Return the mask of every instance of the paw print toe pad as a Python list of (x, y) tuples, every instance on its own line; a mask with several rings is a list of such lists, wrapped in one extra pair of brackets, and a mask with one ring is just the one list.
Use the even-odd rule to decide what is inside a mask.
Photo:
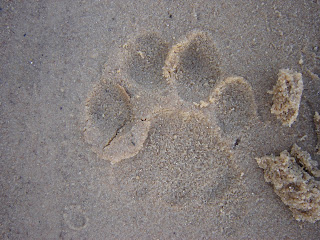
[(125, 71), (129, 77), (137, 83), (144, 87), (159, 87), (166, 83), (162, 73), (162, 69), (167, 55), (168, 49), (168, 44), (155, 33), (148, 33), (139, 36), (135, 39), (133, 41), (129, 41), (125, 46), (125, 61), (123, 65)]
[(215, 114), (219, 124), (220, 128), (226, 133), (231, 133), (236, 130), (244, 129), (250, 121), (257, 115), (257, 111), (254, 96), (253, 91), (250, 85), (241, 77), (229, 77), (223, 81), (218, 84), (211, 95), (210, 100), (213, 104), (213, 109), (212, 109)]
[(219, 69), (220, 62), (215, 45), (212, 39), (207, 33), (199, 31), (193, 31), (184, 40), (172, 47), (171, 51), (169, 53), (164, 70), (164, 75), (172, 81), (176, 81), (178, 95), (184, 100), (191, 102), (198, 102), (209, 95), (217, 80), (220, 76), (220, 67)]

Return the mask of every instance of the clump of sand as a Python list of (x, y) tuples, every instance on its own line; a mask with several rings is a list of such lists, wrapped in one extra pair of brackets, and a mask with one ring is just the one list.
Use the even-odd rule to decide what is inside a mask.
[(275, 192), (281, 199), (291, 210), (296, 220), (308, 221), (313, 223), (320, 220), (320, 182), (315, 179), (315, 177), (320, 177), (320, 172), (317, 168), (318, 163), (312, 160), (309, 153), (301, 150), (301, 148), (294, 144), (290, 153), (286, 150), (280, 153), (280, 156), (266, 156), (256, 159), (260, 168), (264, 168), (264, 176), (266, 181), (272, 183)]
[(280, 69), (278, 75), (278, 80), (272, 91), (269, 91), (270, 94), (273, 94), (273, 104), (271, 108), (271, 113), (276, 115), (278, 119), (282, 120), (282, 124), (290, 127), (294, 123), (297, 118), (300, 104), (303, 87), (302, 74), (288, 69)]

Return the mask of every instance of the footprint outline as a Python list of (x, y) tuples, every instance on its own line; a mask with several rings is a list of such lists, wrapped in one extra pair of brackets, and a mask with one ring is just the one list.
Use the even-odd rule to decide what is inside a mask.
[[(87, 116), (85, 129), (84, 130), (86, 140), (92, 147), (93, 151), (97, 153), (100, 158), (108, 160), (113, 164), (134, 156), (143, 148), (144, 141), (146, 140), (153, 118), (162, 113), (182, 110), (186, 112), (196, 112), (197, 114), (204, 115), (213, 122), (217, 122), (217, 118), (214, 113), (216, 99), (214, 98), (216, 90), (223, 86), (226, 88), (233, 84), (231, 79), (235, 79), (247, 87), (245, 94), (248, 94), (252, 100), (252, 116), (249, 116), (250, 119), (256, 117), (256, 108), (253, 91), (250, 85), (244, 78), (238, 77), (231, 77), (221, 80), (221, 72), (220, 67), (221, 61), (212, 36), (207, 32), (196, 29), (189, 32), (170, 48), (168, 47), (166, 58), (161, 60), (162, 64), (156, 63), (156, 68), (162, 65), (161, 69), (152, 70), (155, 72), (161, 72), (163, 77), (161, 84), (155, 84), (151, 83), (152, 87), (144, 88), (149, 91), (140, 90), (143, 86), (151, 82), (144, 83), (135, 80), (141, 75), (132, 77), (132, 73), (129, 73), (128, 68), (132, 67), (131, 61), (141, 61), (141, 65), (145, 66), (145, 59), (151, 59), (152, 54), (155, 56), (163, 54), (152, 53), (152, 48), (142, 46), (149, 51), (144, 52), (139, 50), (139, 44), (135, 45), (135, 41), (148, 42), (142, 39), (148, 39), (154, 35), (159, 42), (158, 45), (169, 46), (160, 36), (157, 32), (146, 32), (136, 35), (133, 39), (129, 39), (120, 52), (120, 66), (115, 75), (106, 75), (97, 85), (98, 89), (102, 82), (107, 82), (112, 85), (119, 87), (126, 97), (132, 113), (128, 118), (124, 127), (129, 128), (124, 135), (122, 128), (113, 130), (113, 138), (108, 144), (96, 146), (92, 136), (88, 136), (91, 128), (94, 123), (90, 123)], [(200, 41), (210, 42), (206, 45), (214, 47), (213, 53), (203, 57), (204, 61), (211, 58), (216, 61), (213, 68), (205, 66), (210, 71), (204, 73), (205, 78), (199, 77), (200, 80), (214, 81), (213, 85), (202, 94), (202, 98), (192, 98), (188, 99), (178, 91), (179, 86), (176, 73), (183, 55), (190, 45), (197, 45)], [(86, 116), (94, 104), (93, 96), (89, 94), (86, 105)], [(150, 101), (149, 107), (143, 110), (139, 109), (139, 102)], [(133, 48), (136, 53), (135, 57), (140, 56), (139, 59), (124, 57), (130, 55)], [(154, 51), (163, 51), (163, 49), (155, 49)], [(133, 140), (129, 140), (130, 132)], [(211, 74), (216, 79), (210, 79)], [(100, 129), (95, 129), (95, 135)], [(157, 46), (157, 42), (150, 45)], [(199, 103), (195, 102), (194, 99), (199, 100)], [(158, 60), (148, 60), (155, 62)], [(211, 69), (215, 73), (210, 73)], [(218, 124), (216, 128), (221, 128)], [(194, 85), (201, 84), (196, 82)], [(188, 58), (183, 61), (187, 62)]]

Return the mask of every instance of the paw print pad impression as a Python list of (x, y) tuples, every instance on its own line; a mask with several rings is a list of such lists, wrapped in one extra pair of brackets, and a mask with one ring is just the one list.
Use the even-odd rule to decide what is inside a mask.
[(85, 122), (84, 135), (92, 150), (102, 159), (110, 161), (115, 181), (118, 186), (125, 186), (127, 195), (140, 201), (156, 199), (170, 206), (181, 207), (187, 205), (214, 204), (235, 188), (240, 176), (239, 170), (234, 168), (231, 145), (225, 137), (247, 128), (247, 124), (257, 115), (254, 97), (251, 87), (243, 77), (231, 77), (221, 80), (220, 57), (213, 38), (208, 32), (195, 30), (188, 33), (176, 43), (170, 45), (157, 32), (145, 32), (131, 38), (115, 55), (115, 61), (109, 61), (101, 79), (89, 93), (85, 107)]

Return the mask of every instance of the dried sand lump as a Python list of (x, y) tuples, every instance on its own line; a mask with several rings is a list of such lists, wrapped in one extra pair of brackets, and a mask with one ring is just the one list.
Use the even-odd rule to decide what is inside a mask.
[(271, 113), (276, 115), (278, 119), (282, 120), (282, 124), (290, 127), (297, 118), (298, 114), (303, 87), (302, 75), (301, 74), (288, 69), (280, 69), (278, 75), (278, 80), (272, 91), (269, 91), (270, 94), (273, 94), (273, 104), (271, 108)]
[(320, 177), (320, 172), (317, 168), (318, 163), (312, 160), (309, 153), (301, 150), (301, 148), (294, 144), (290, 153), (287, 151), (280, 152), (280, 156), (266, 156), (256, 159), (260, 168), (264, 168), (264, 177), (266, 181), (272, 183), (275, 192), (281, 199), (291, 210), (296, 220), (301, 221), (306, 221), (314, 223), (315, 221), (320, 220), (320, 181), (315, 180), (315, 177)]

